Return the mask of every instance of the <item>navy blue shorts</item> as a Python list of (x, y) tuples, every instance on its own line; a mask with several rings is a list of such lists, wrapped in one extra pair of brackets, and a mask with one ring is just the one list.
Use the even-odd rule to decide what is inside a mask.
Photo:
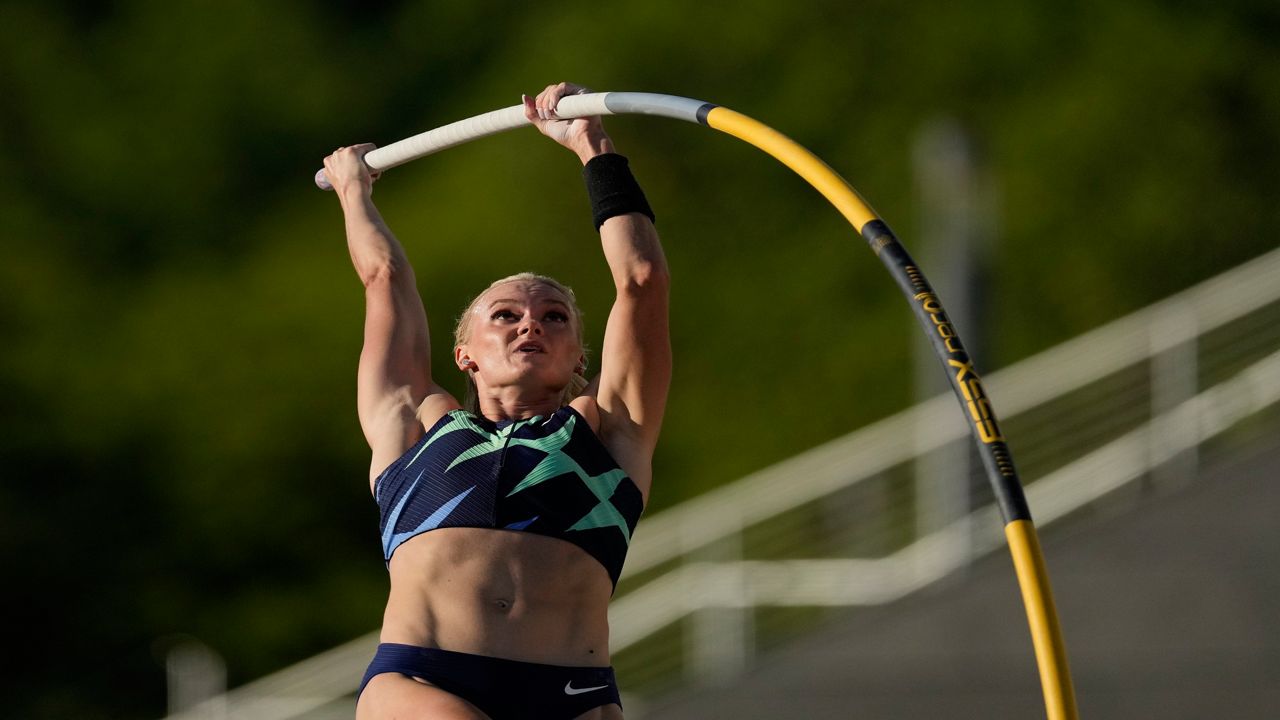
[(493, 720), (569, 720), (589, 710), (610, 704), (621, 704), (613, 669), (609, 667), (573, 667), (530, 663), (395, 643), (382, 643), (379, 647), (361, 683), (357, 696), (374, 676), (384, 673), (397, 673), (424, 680), (475, 705)]

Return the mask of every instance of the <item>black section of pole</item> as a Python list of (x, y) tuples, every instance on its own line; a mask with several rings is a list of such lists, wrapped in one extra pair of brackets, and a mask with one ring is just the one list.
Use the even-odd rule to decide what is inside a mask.
[(861, 233), (907, 297), (964, 410), (1005, 523), (1032, 519), (1009, 449), (999, 426), (994, 409), (970, 358), (937, 296), (906, 250), (883, 221), (873, 220), (861, 228)]

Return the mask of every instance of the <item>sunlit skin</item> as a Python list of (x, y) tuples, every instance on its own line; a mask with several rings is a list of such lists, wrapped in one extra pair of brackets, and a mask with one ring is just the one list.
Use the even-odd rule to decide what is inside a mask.
[[(613, 587), (607, 570), (580, 547), (555, 538), (524, 532), (459, 527), (437, 529), (411, 538), (398, 547), (389, 564), (391, 585), (380, 640), (550, 665), (606, 667), (610, 665), (608, 607)], [(371, 199), (374, 179), (361, 159), (373, 145), (340, 148), (325, 159), (325, 171), (341, 203), (352, 262), (365, 288), (365, 332), (358, 373), (357, 404), (361, 427), (371, 449), (369, 484), (449, 411), (461, 408), (459, 402), (434, 380), (427, 319), (412, 266)], [(612, 216), (600, 227), (600, 241), (616, 290), (601, 349), (600, 372), (569, 404), (580, 414), (647, 500), (652, 480), (652, 459), (660, 430), (671, 373), (667, 265), (652, 221), (639, 213)], [(481, 414), (492, 421), (524, 419), (557, 411), (573, 378), (585, 372), (586, 359), (568, 297), (544, 282), (512, 281), (486, 290), (468, 313), (469, 331), (454, 350), (454, 366), (474, 379)], [(406, 675), (383, 673), (370, 680), (357, 705), (357, 720), (485, 718), (481, 712), (461, 698)], [(524, 100), (526, 116), (537, 129), (586, 161), (615, 149), (598, 118), (557, 120), (554, 110), (560, 98), (584, 89), (564, 82)], [(580, 720), (618, 720), (622, 709), (611, 703), (582, 714)]]

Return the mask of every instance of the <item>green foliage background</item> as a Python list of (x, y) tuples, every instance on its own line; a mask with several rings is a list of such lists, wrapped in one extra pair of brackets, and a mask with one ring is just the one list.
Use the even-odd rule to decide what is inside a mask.
[[(567, 78), (604, 90), (637, 90), (689, 96), (733, 107), (788, 133), (852, 180), (913, 250), (912, 141), (923, 123), (952, 116), (974, 133), (1001, 194), (985, 370), (1006, 365), (1274, 247), (1280, 211), (1280, 6), (1266, 1), (1021, 3), (869, 2), (614, 3), (561, 0), (546, 3), (66, 2), (0, 2), (0, 202), (0, 556), (9, 608), (3, 643), (19, 667), (4, 674), (7, 717), (149, 718), (164, 714), (163, 650), (179, 636), (195, 636), (226, 656), (233, 686), (377, 627), (386, 586), (353, 398), (363, 299), (345, 251), (337, 202), (310, 187), (310, 176), (333, 146), (367, 140), (383, 143), (500, 106)], [(651, 512), (884, 416), (909, 402), (912, 317), (877, 261), (818, 195), (774, 161), (729, 137), (665, 119), (617, 118), (607, 123), (651, 197), (672, 265), (676, 374)], [(490, 279), (526, 268), (555, 274), (579, 290), (597, 348), (611, 295), (573, 158), (528, 129), (474, 143), (389, 172), (374, 196), (413, 258), (445, 367), (452, 317)]]

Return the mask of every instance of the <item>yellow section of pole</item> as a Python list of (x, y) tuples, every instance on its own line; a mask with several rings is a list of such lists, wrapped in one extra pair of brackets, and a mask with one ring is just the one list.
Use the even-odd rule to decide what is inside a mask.
[(1018, 520), (1006, 524), (1005, 534), (1013, 559), (1027, 614), (1036, 655), (1049, 720), (1077, 720), (1078, 714), (1066, 652), (1045, 564), (1034, 525), (1029, 520)]
[[(1029, 622), (1049, 720), (1079, 720), (1066, 653), (1044, 561), (1033, 524), (1025, 519), (1007, 523), (1005, 529)], [(867, 223), (879, 219), (848, 182), (807, 149), (773, 129), (749, 117), (723, 107), (714, 107), (705, 117), (708, 126), (738, 138), (766, 152), (802, 177), (831, 202), (860, 234)]]
[(875, 213), (847, 182), (814, 154), (781, 133), (749, 117), (723, 107), (715, 107), (707, 113), (706, 122), (708, 126), (738, 138), (764, 151), (791, 169), (807, 181), (834, 205), (860, 234), (866, 223), (876, 219)]

